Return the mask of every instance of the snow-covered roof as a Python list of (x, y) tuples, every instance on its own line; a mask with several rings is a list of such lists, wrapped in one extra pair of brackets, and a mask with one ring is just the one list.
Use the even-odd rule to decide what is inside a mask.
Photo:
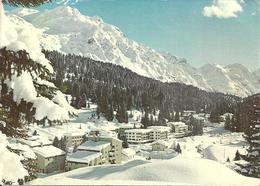
[(36, 147), (32, 149), (35, 153), (40, 155), (46, 158), (51, 157), (65, 155), (65, 152), (62, 150), (51, 145), (50, 146)]
[(86, 134), (86, 132), (82, 131), (76, 131), (72, 132), (64, 133), (64, 136), (71, 136), (69, 137), (74, 136), (82, 136)]
[(96, 151), (100, 151), (105, 148), (109, 146), (110, 144), (110, 142), (102, 141), (96, 141), (98, 142), (92, 141), (86, 141), (85, 143), (81, 144), (78, 148), (78, 150), (85, 150)]
[(149, 129), (153, 129), (155, 131), (159, 131), (164, 132), (165, 131), (169, 131), (172, 129), (170, 127), (162, 126), (151, 126), (147, 128)]
[(68, 155), (67, 161), (82, 163), (88, 163), (92, 160), (101, 156), (102, 154), (97, 152), (85, 151), (79, 151), (81, 150), (77, 151), (71, 155), (69, 157)]
[(23, 155), (25, 158), (34, 159), (36, 158), (36, 156), (34, 152), (32, 150), (28, 145), (24, 145), (20, 143), (10, 143), (9, 142), (8, 147), (13, 150), (21, 151)]
[(134, 149), (129, 148), (126, 148), (122, 149), (122, 154), (123, 154), (129, 157), (132, 156), (134, 156), (136, 153)]
[(154, 130), (152, 129), (131, 129), (129, 130), (124, 131), (127, 133), (148, 133)]
[(25, 144), (31, 147), (43, 146), (48, 145), (52, 145), (52, 142), (50, 140), (41, 138), (41, 139), (35, 136), (32, 137), (28, 139), (19, 139), (17, 140), (23, 144)]

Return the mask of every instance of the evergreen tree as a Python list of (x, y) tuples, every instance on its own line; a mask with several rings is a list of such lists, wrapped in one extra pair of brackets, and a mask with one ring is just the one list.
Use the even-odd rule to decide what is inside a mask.
[(77, 150), (77, 145), (75, 144), (73, 148), (73, 152), (74, 154)]
[(60, 143), (60, 141), (56, 136), (53, 141), (53, 146), (58, 147), (56, 148), (61, 148)]
[(85, 135), (83, 135), (82, 143), (85, 143), (87, 140), (87, 136)]
[(123, 141), (122, 146), (124, 148), (129, 148), (129, 145), (127, 139), (125, 135), (124, 135), (120, 138), (123, 138), (121, 140)]
[(195, 118), (192, 116), (190, 120), (190, 125), (192, 129), (192, 134), (195, 135), (203, 135), (203, 124), (200, 120)]
[(246, 166), (240, 165), (243, 169), (242, 169), (241, 173), (246, 175), (249, 176), (256, 177), (260, 178), (260, 94), (258, 94), (245, 99), (245, 102), (249, 100), (251, 107), (248, 108), (249, 113), (246, 116), (242, 117), (248, 121), (249, 121), (249, 126), (244, 136), (247, 141), (249, 145), (248, 150), (247, 148), (247, 153), (244, 157), (243, 155), (242, 158), (243, 159), (249, 163)]
[(65, 137), (63, 137), (62, 139), (61, 137), (60, 144), (60, 149), (66, 152), (67, 152), (67, 143)]
[(235, 156), (234, 161), (238, 161), (241, 160), (241, 156), (238, 150), (237, 149)]
[(179, 122), (180, 120), (180, 118), (179, 111), (176, 111), (174, 118), (175, 123), (176, 122)]
[(225, 119), (225, 128), (226, 130), (230, 130), (232, 128), (231, 125), (231, 119), (230, 115), (227, 115)]
[(176, 152), (180, 154), (181, 153), (182, 153), (181, 147), (180, 147), (179, 143), (178, 143), (175, 149)]
[(226, 162), (230, 162), (229, 156), (226, 161)]
[(37, 135), (37, 131), (35, 130), (34, 129), (33, 136), (36, 136)]

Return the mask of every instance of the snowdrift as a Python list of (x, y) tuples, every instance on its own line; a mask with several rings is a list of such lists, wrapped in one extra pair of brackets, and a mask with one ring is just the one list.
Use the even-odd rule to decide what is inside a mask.
[(113, 184), (127, 184), (125, 185), (134, 184), (144, 184), (148, 185), (157, 184), (172, 184), (170, 185), (178, 184), (191, 185), (195, 184), (204, 185), (240, 185), (238, 186), (247, 185), (259, 185), (259, 179), (250, 178), (242, 176), (223, 165), (212, 160), (193, 158), (186, 159), (186, 158), (177, 157), (169, 160), (151, 160), (153, 161), (135, 160), (122, 165), (112, 166), (105, 166), (82, 168), (65, 173), (44, 178), (35, 180), (30, 184), (40, 185), (46, 185), (59, 184), (63, 185), (78, 184), (76, 185), (85, 184)]

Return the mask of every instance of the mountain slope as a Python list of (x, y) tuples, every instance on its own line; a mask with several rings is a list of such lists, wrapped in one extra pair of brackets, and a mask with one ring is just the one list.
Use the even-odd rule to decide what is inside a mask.
[[(119, 65), (129, 69), (141, 75), (159, 80), (165, 82), (179, 82), (195, 86), (208, 91), (218, 91), (237, 95), (243, 97), (255, 93), (260, 92), (260, 85), (257, 83), (259, 78), (254, 74), (250, 72), (242, 66), (232, 66), (222, 67), (211, 64), (205, 66), (200, 69), (196, 69), (186, 62), (185, 59), (179, 58), (168, 53), (161, 53), (127, 38), (117, 27), (103, 22), (99, 17), (91, 17), (82, 15), (77, 9), (66, 6), (60, 6), (54, 9), (41, 12), (26, 11), (22, 9), (10, 12), (19, 16), (31, 23), (36, 27), (44, 30), (41, 39), (41, 43), (42, 47), (48, 50), (56, 50), (65, 53), (72, 53), (91, 58), (95, 60), (107, 62)], [(211, 69), (214, 75), (211, 73)]]

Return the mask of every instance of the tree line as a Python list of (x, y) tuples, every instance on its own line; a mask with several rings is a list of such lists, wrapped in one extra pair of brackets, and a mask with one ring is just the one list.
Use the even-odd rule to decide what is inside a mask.
[(136, 109), (144, 113), (143, 119), (147, 122), (152, 119), (147, 118), (148, 114), (152, 114), (159, 111), (158, 121), (152, 121), (158, 124), (162, 124), (165, 119), (172, 120), (174, 114), (186, 110), (193, 110), (200, 112), (210, 113), (214, 112), (218, 113), (233, 112), (233, 105), (238, 102), (241, 98), (231, 95), (214, 92), (207, 92), (196, 87), (179, 83), (165, 83), (149, 78), (141, 76), (127, 69), (117, 65), (93, 60), (85, 57), (69, 54), (65, 55), (55, 51), (44, 51), (46, 58), (51, 61), (56, 72), (53, 80), (54, 84), (68, 94), (72, 95), (72, 105), (78, 108), (86, 105), (86, 100), (90, 100), (98, 105), (97, 112), (97, 116), (101, 113), (107, 120), (111, 121), (115, 118), (120, 122), (128, 122), (128, 116), (126, 112), (128, 110)]

